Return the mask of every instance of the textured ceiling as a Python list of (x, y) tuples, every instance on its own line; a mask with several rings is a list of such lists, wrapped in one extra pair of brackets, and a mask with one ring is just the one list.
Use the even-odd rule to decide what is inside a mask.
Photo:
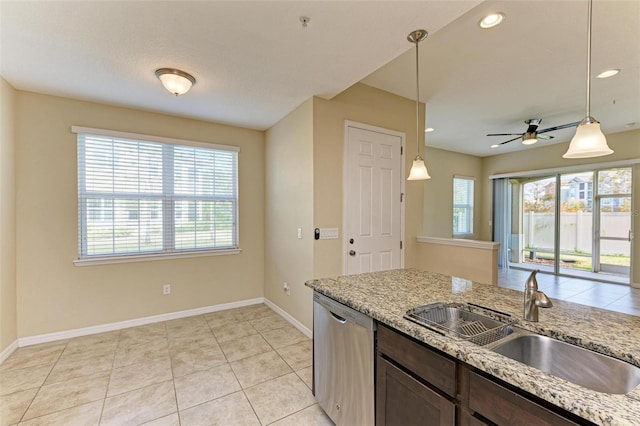
[[(10, 2), (2, 0), (0, 6), (1, 76), (18, 89), (146, 109), (258, 129), (267, 129), (311, 96), (331, 98), (410, 48), (405, 35), (422, 25), (434, 32), (476, 5), (479, 1), (162, 1), (29, 1)], [(162, 88), (153, 72), (159, 67), (173, 67), (189, 72), (198, 80), (188, 95), (174, 97)], [(302, 14), (312, 19), (304, 29), (299, 19)]]

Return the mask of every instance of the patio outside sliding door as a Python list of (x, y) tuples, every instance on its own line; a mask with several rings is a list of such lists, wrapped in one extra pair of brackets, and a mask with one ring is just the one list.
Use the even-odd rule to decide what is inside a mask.
[(557, 228), (556, 223), (557, 176), (551, 176), (526, 179), (520, 179), (522, 198), (522, 223), (523, 241), (522, 262), (541, 270), (548, 272), (555, 272), (557, 246), (556, 241)]

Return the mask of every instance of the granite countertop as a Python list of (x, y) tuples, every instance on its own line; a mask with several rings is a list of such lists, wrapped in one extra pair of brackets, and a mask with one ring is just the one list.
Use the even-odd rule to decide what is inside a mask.
[(403, 318), (409, 308), (436, 302), (474, 303), (510, 314), (517, 319), (517, 326), (622, 359), (640, 367), (640, 317), (605, 310), (553, 299), (552, 309), (540, 309), (540, 321), (536, 323), (522, 320), (523, 300), (522, 292), (415, 269), (396, 270), (307, 281), (306, 285), (323, 294), (450, 355), (472, 366), (568, 411), (600, 425), (640, 425), (640, 387), (625, 395), (615, 395), (592, 391), (518, 362), (466, 341), (441, 335)]

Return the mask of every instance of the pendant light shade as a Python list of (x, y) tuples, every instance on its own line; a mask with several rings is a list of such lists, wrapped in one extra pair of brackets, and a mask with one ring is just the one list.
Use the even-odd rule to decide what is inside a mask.
[(408, 176), (407, 180), (425, 180), (431, 178), (428, 172), (424, 161), (420, 155), (417, 155), (413, 162), (410, 172), (409, 176)]
[(417, 151), (407, 180), (426, 180), (431, 178), (428, 172), (423, 159), (420, 154), (420, 139), (421, 135), (419, 123), (419, 55), (418, 46), (420, 42), (427, 38), (428, 34), (426, 30), (419, 29), (412, 32), (407, 36), (408, 40), (416, 45), (416, 139)]
[(196, 82), (195, 78), (186, 72), (175, 69), (165, 68), (157, 69), (155, 73), (160, 80), (165, 88), (176, 96), (181, 95), (189, 91), (192, 86)]
[(587, 117), (589, 118), (582, 121), (577, 128), (576, 133), (571, 142), (568, 150), (563, 156), (563, 158), (588, 158), (608, 155), (615, 152), (609, 148), (607, 144), (606, 139), (600, 128), (600, 123), (591, 117)]
[(577, 127), (576, 133), (570, 143), (568, 151), (562, 157), (572, 159), (597, 157), (612, 154), (614, 151), (609, 148), (605, 137), (600, 128), (600, 123), (590, 115), (590, 90), (591, 68), (591, 37), (592, 15), (592, 0), (588, 0), (587, 51), (586, 106), (586, 116)]

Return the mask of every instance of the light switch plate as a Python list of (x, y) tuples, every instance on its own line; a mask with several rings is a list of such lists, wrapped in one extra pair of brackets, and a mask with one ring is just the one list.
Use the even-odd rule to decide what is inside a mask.
[(339, 235), (339, 233), (338, 228), (320, 228), (320, 238), (318, 239), (338, 239)]

